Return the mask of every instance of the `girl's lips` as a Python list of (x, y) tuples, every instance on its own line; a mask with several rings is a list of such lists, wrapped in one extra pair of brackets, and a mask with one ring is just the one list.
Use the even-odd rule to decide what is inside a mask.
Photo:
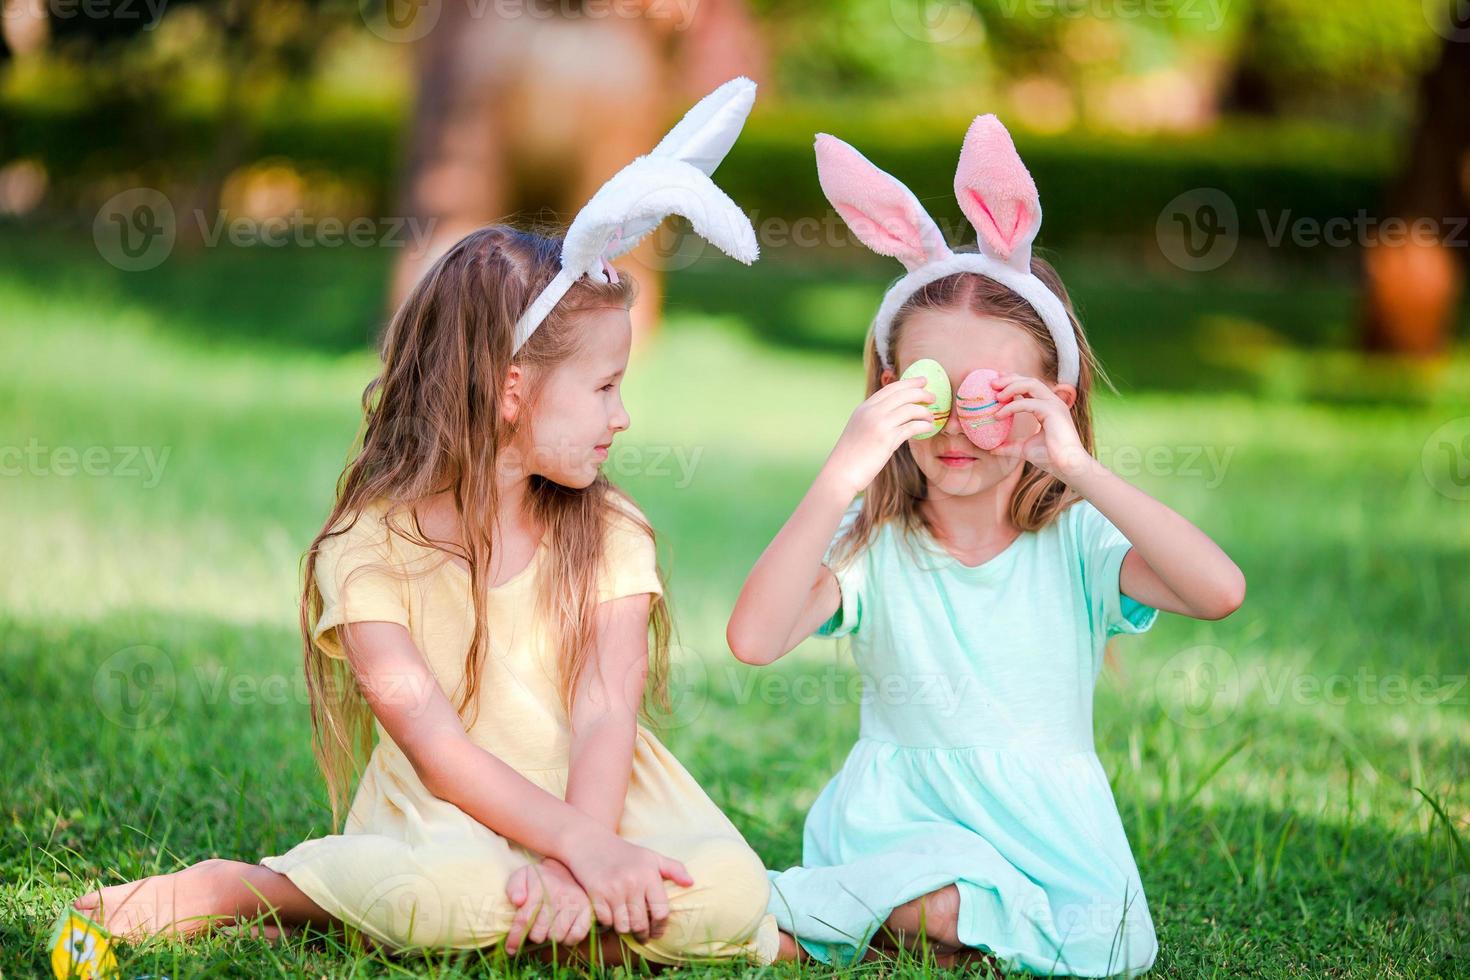
[(977, 461), (978, 457), (958, 454), (942, 454), (937, 457), (944, 465), (956, 468), (965, 466)]
[(594, 453), (600, 460), (604, 460), (608, 458), (610, 444), (606, 444), (602, 445), (594, 446)]

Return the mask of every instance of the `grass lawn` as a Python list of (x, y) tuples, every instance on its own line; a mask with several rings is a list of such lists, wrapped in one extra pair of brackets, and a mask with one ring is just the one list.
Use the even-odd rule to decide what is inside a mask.
[[(1098, 738), (1159, 930), (1158, 976), (1425, 977), (1467, 973), (1470, 902), (1470, 490), (1464, 478), (1470, 423), (1463, 358), (1432, 382), (1369, 369), (1332, 346), (1351, 314), (1350, 290), (1298, 276), (1277, 282), (1192, 284), (1088, 264), (1067, 272), (1120, 390), (1099, 406), (1103, 459), (1211, 532), (1247, 572), (1247, 605), (1220, 624), (1167, 616), (1147, 635), (1118, 642), (1097, 699)], [(175, 257), (153, 273), (125, 275), (101, 263), (87, 243), (0, 228), (0, 447), (6, 447), (4, 559), (0, 569), (0, 974), (38, 976), (51, 920), (84, 887), (171, 870), (212, 855), (252, 860), (328, 831), (324, 795), (311, 758), (294, 617), (299, 555), (325, 514), (375, 361), (367, 349), (386, 261), (381, 253), (223, 250)], [(802, 816), (856, 736), (856, 698), (810, 697), (810, 678), (851, 676), (844, 648), (815, 641), (763, 672), (735, 663), (723, 646), (723, 623), (744, 574), (796, 501), (862, 393), (857, 339), (880, 281), (766, 265), (750, 273), (715, 264), (678, 274), (663, 334), (638, 354), (626, 388), (633, 426), (607, 464), (659, 527), (679, 625), (677, 708), (663, 735), (773, 868), (798, 862)], [(318, 937), (275, 946), (231, 937), (126, 951), (123, 976), (480, 974), (537, 969), (472, 957), (392, 960)], [(853, 973), (931, 973), (922, 961), (864, 965)]]

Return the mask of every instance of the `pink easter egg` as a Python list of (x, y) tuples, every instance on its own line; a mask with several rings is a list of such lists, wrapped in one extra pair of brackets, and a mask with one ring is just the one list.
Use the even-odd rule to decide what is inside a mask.
[(1006, 441), (1012, 428), (1013, 416), (996, 419), (995, 414), (1001, 406), (996, 399), (996, 391), (1000, 386), (995, 383), (1001, 374), (993, 369), (981, 368), (973, 371), (967, 375), (955, 393), (954, 410), (963, 434), (979, 448), (989, 452)]

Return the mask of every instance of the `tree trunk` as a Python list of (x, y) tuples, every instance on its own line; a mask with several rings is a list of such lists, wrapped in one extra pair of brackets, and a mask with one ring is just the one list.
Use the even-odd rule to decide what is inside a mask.
[[(1418, 118), (1404, 166), (1388, 190), (1385, 215), (1405, 220), (1409, 233), (1389, 234), (1387, 224), (1380, 224), (1383, 233), (1363, 249), (1365, 289), (1361, 314), (1361, 343), (1365, 350), (1431, 357), (1447, 349), (1463, 289), (1467, 248), (1470, 244), (1470, 43), (1446, 38), (1438, 64), (1422, 79)], [(1436, 235), (1412, 234), (1416, 222), (1439, 229)]]
[[(401, 182), (401, 214), (422, 222), (428, 232), (420, 248), (405, 248), (397, 257), (389, 301), (395, 309), (434, 261), (468, 232), (489, 223), (550, 212), (567, 222), (605, 180), (656, 143), (674, 110), (688, 107), (687, 85), (707, 82), (696, 95), (762, 61), (743, 0), (702, 0), (693, 23), (679, 24), (660, 13), (670, 5), (650, 6), (648, 16), (603, 18), (580, 15), (506, 18), (470, 15), (475, 4), (444, 3), (439, 23), (418, 43), (418, 89)], [(663, 260), (651, 238), (620, 261), (641, 284), (633, 314), (635, 340), (652, 331), (661, 310)], [(712, 45), (715, 30), (726, 40), (723, 48)]]

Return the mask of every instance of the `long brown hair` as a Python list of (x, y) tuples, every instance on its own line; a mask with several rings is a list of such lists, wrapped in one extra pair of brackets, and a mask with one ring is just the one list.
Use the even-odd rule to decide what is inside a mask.
[[(889, 338), (888, 363), (897, 365), (897, 352), (904, 325), (916, 312), (964, 310), (974, 314), (1006, 320), (1026, 331), (1041, 350), (1044, 378), (1057, 381), (1058, 355), (1051, 333), (1031, 305), (1012, 290), (991, 279), (974, 273), (957, 273), (934, 281), (914, 293), (896, 312)], [(895, 521), (906, 535), (929, 529), (920, 504), (928, 495), (927, 481), (905, 441), (893, 455), (864, 494), (859, 513), (833, 552), (838, 561), (852, 560), (884, 524)], [(1033, 256), (1031, 270), (1062, 301), (1078, 342), (1080, 363), (1076, 397), (1070, 413), (1084, 447), (1090, 454), (1095, 452), (1090, 394), (1095, 380), (1107, 381), (1094, 357), (1069, 296), (1055, 269), (1044, 259)], [(1040, 530), (1078, 498), (1065, 483), (1024, 460), (1021, 476), (1009, 503), (1008, 517), (1022, 531)], [(883, 386), (883, 369), (870, 329), (866, 347), (867, 394), (871, 396)]]
[[(327, 784), (335, 825), (340, 823), (352, 782), (373, 745), (373, 717), (344, 659), (330, 657), (313, 638), (325, 604), (316, 580), (317, 559), (324, 542), (351, 529), (366, 507), (386, 500), (389, 533), (466, 561), (469, 567), (475, 626), (455, 704), (467, 728), (475, 722), (482, 665), (489, 641), (484, 602), (498, 507), (496, 461), (518, 431), (499, 411), (509, 366), (522, 366), (534, 410), (537, 378), (575, 352), (581, 341), (578, 314), (593, 307), (631, 306), (636, 288), (630, 276), (608, 285), (581, 278), (518, 352), (512, 353), (512, 327), (534, 297), (558, 272), (561, 240), (497, 224), (466, 235), (430, 268), (393, 316), (381, 344), (382, 370), (363, 391), (363, 419), (349, 461), (339, 479), (333, 509), (305, 555), (300, 617), (315, 753)], [(594, 644), (596, 589), (606, 527), (625, 507), (621, 493), (600, 474), (589, 487), (574, 490), (533, 474), (526, 495), (527, 519), (546, 532), (546, 555), (536, 582), (543, 619), (556, 631), (560, 687), (567, 711)], [(661, 595), (651, 603), (649, 669), (643, 708), (647, 717), (650, 699), (666, 709), (670, 616)], [(415, 504), (446, 490), (453, 495), (462, 547), (429, 540), (418, 523)], [(652, 539), (653, 529), (637, 521)]]

